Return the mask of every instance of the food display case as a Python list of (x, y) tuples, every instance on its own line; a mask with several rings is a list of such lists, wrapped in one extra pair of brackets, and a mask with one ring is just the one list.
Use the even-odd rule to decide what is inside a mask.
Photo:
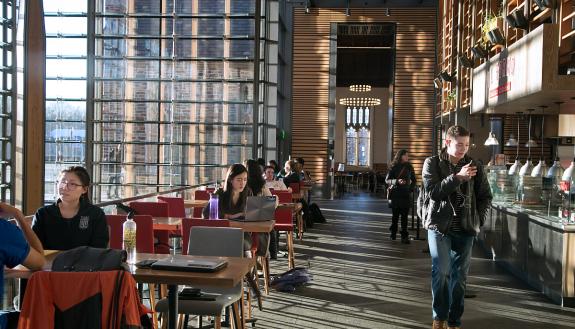
[(502, 167), (486, 167), (487, 176), (493, 195), (493, 202), (487, 218), (478, 236), (478, 245), (482, 247), (492, 259), (560, 305), (575, 307), (575, 174), (573, 169), (564, 171), (558, 164), (541, 176), (533, 177), (529, 174), (520, 175), (518, 170), (512, 171), (512, 175)]

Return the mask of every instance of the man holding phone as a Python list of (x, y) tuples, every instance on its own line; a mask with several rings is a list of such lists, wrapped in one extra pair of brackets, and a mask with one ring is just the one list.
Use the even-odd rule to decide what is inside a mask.
[(461, 327), (461, 319), (464, 309), (464, 299), (467, 275), (469, 270), (474, 239), (485, 221), (492, 197), (488, 181), (482, 166), (467, 155), (469, 148), (469, 130), (457, 125), (449, 128), (446, 133), (445, 146), (439, 155), (427, 158), (424, 164), (422, 174), (424, 198), (428, 198), (427, 206), (422, 215), (423, 226), (428, 230), (428, 241), (432, 262), (432, 289), (433, 329), (455, 329)]
[[(32, 270), (40, 270), (46, 261), (43, 255), (44, 251), (41, 242), (31, 228), (29, 224), (25, 222), (23, 213), (18, 209), (10, 205), (0, 202), (0, 267), (2, 270), (0, 273), (0, 297), (3, 296), (3, 276), (4, 266), (11, 268), (21, 264)], [(0, 313), (0, 329), (4, 329), (7, 324), (7, 318)], [(18, 226), (17, 226), (5, 219), (14, 218)]]

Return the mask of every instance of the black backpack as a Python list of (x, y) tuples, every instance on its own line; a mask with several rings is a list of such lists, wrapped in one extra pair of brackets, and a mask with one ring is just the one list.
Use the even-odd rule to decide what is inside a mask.
[(319, 207), (316, 203), (311, 203), (308, 208), (313, 221), (319, 223), (324, 223), (327, 221), (326, 220), (321, 211)]
[(125, 263), (127, 258), (127, 254), (125, 250), (95, 248), (86, 246), (82, 246), (70, 250), (64, 251), (58, 254), (53, 261), (52, 266), (52, 271), (59, 272), (91, 272), (98, 271), (121, 270), (125, 269)]

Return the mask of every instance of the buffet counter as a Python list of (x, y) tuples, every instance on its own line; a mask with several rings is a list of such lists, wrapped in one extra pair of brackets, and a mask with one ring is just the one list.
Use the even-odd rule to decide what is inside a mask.
[(575, 307), (575, 224), (570, 223), (556, 216), (556, 212), (545, 206), (524, 206), (507, 202), (493, 202), (489, 215), (478, 237), (478, 243), (495, 261), (562, 306)]

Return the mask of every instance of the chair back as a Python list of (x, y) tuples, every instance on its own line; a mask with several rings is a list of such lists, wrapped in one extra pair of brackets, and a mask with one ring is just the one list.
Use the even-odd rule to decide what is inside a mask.
[(135, 210), (137, 215), (150, 215), (153, 217), (169, 217), (169, 204), (165, 202), (151, 202), (133, 201), (128, 205)]
[(292, 189), (292, 193), (299, 193), (300, 191), (300, 183), (298, 182), (294, 182), (296, 183), (290, 183), (290, 186), (288, 186)]
[(196, 227), (229, 227), (229, 220), (209, 220), (198, 218), (183, 218), (181, 227), (182, 231), (182, 254), (187, 254), (187, 247), (189, 246), (190, 236), (190, 232), (191, 228)]
[(190, 242), (188, 248), (188, 254), (192, 255), (207, 256), (243, 257), (243, 232), (241, 228), (221, 227), (214, 227), (196, 226), (191, 228), (190, 233)]
[[(154, 253), (153, 218), (149, 215), (137, 215), (133, 217), (137, 225), (136, 242), (136, 250), (140, 253)], [(106, 215), (106, 219), (108, 224), (110, 237), (109, 238), (109, 247), (113, 249), (122, 249), (123, 231), (123, 224), (126, 220), (126, 215)]]
[(292, 201), (292, 193), (291, 193), (288, 191), (274, 191), (272, 194), (277, 196), (279, 201), (279, 203), (291, 203)]
[(123, 224), (126, 219), (126, 215), (106, 215), (106, 219), (109, 230), (109, 248), (116, 249), (122, 249), (123, 228)]
[(175, 197), (159, 196), (157, 197), (158, 201), (160, 201), (165, 202), (169, 204), (169, 217), (182, 217), (180, 218), (186, 217), (186, 213), (185, 209), (184, 200), (182, 197)]
[[(194, 199), (197, 200), (209, 200), (210, 198), (209, 191), (207, 190), (196, 190), (194, 193)], [(193, 210), (193, 215), (191, 215), (195, 218), (201, 218), (202, 216), (203, 207), (194, 207)]]

